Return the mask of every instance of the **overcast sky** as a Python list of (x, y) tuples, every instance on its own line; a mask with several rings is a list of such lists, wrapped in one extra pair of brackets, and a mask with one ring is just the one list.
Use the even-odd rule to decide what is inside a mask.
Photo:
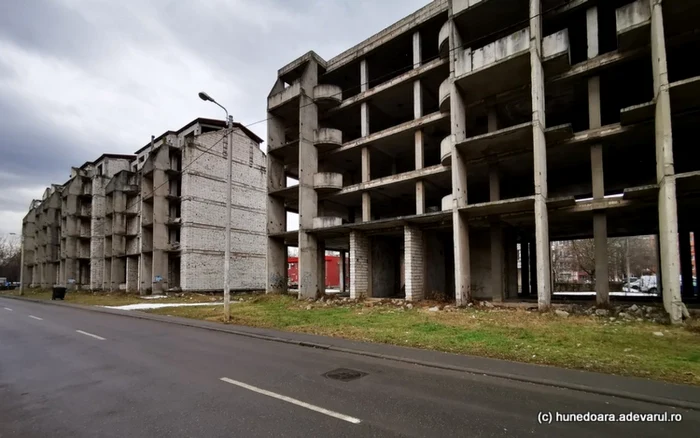
[[(180, 127), (197, 117), (224, 118), (219, 107), (198, 100), (197, 91), (204, 90), (226, 106), (236, 121), (249, 124), (266, 118), (266, 97), (275, 80), (277, 69), (312, 49), (327, 60), (428, 3), (426, 0), (1, 0), (0, 13), (0, 235), (21, 231), (21, 221), (32, 199), (40, 198), (46, 185), (67, 181), (71, 166), (79, 166), (105, 153), (131, 153), (149, 141), (151, 136)], [(261, 137), (266, 138), (266, 122), (250, 126)]]

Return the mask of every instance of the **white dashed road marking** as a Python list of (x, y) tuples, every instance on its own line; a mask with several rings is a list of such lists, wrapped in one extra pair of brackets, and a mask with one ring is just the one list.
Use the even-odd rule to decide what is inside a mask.
[(29, 317), (37, 320), (43, 320), (42, 318), (31, 315), (29, 315)]
[(355, 424), (361, 423), (360, 419), (349, 416), (332, 411), (285, 396), (253, 386), (248, 384), (224, 377), (223, 376), (220, 380), (267, 396), (291, 403), (305, 408), (314, 411), (339, 419)]
[(8, 311), (13, 311), (13, 309), (6, 307), (3, 308)]
[(77, 330), (75, 331), (79, 333), (88, 336), (101, 340), (107, 340), (104, 338), (81, 330)]

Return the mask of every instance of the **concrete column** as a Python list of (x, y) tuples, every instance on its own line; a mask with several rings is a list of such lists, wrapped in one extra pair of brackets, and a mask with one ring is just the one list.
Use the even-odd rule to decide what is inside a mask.
[(317, 264), (318, 276), (319, 292), (321, 295), (325, 294), (326, 284), (326, 273), (325, 250), (325, 243), (323, 240), (317, 239)]
[(507, 285), (505, 294), (506, 298), (516, 298), (518, 295), (518, 279), (517, 262), (518, 258), (517, 247), (517, 236), (513, 229), (506, 233), (506, 246), (505, 250), (506, 254), (506, 283)]
[(133, 291), (137, 290), (138, 286), (138, 264), (139, 262), (138, 257), (126, 257), (126, 276), (125, 280), (126, 284), (127, 291)]
[(313, 142), (314, 133), (318, 128), (318, 117), (317, 108), (312, 99), (314, 86), (318, 83), (317, 74), (318, 65), (311, 60), (307, 65), (301, 80), (302, 91), (299, 104), (299, 232), (299, 299), (317, 298), (323, 291), (323, 284), (319, 280), (319, 254), (317, 236), (308, 232), (313, 229), (313, 219), (318, 213), (318, 203), (317, 194), (313, 185), (313, 176), (318, 170), (318, 154)]
[[(607, 221), (605, 212), (595, 212), (593, 216), (593, 223), (595, 254), (595, 260), (596, 302), (598, 306), (604, 307), (609, 305), (609, 279), (607, 245)], [(604, 199), (603, 144), (594, 144), (590, 148), (593, 198), (597, 200)], [(589, 124), (590, 129), (598, 128), (602, 126), (601, 118), (600, 79), (597, 75), (588, 79), (588, 102)], [(598, 23), (598, 9), (594, 7), (586, 10), (587, 36), (587, 52), (588, 60), (599, 56)]]
[(339, 282), (339, 286), (340, 294), (344, 294), (346, 290), (345, 284), (346, 274), (346, 251), (340, 251)]
[(111, 260), (111, 286), (110, 290), (115, 291), (120, 290), (120, 285), (126, 282), (126, 277), (125, 272), (126, 266), (126, 262), (125, 258), (121, 257), (113, 257)]
[(91, 232), (90, 247), (90, 289), (94, 291), (102, 289), (104, 266), (104, 232), (105, 210), (105, 189), (108, 179), (102, 176), (95, 176), (92, 180)]
[(659, 226), (660, 270), (663, 278), (662, 289), (664, 308), (669, 314), (672, 323), (680, 323), (687, 310), (681, 299), (680, 286), (680, 259), (678, 247), (678, 226), (676, 193), (673, 158), (671, 114), (662, 7), (662, 0), (651, 0), (651, 45), (655, 103), (655, 115), (657, 182), (659, 186)]
[[(77, 261), (78, 239), (74, 237), (66, 237), (66, 258), (64, 262), (64, 271), (61, 276), (62, 282), (69, 290), (74, 290), (78, 281), (77, 274), (78, 265)], [(75, 219), (69, 217), (68, 221), (75, 223)], [(76, 232), (79, 230), (75, 227)]]
[(530, 295), (530, 259), (529, 242), (526, 240), (521, 238), (521, 242), (520, 246), (521, 250), (520, 256), (521, 262), (520, 270), (521, 278), (521, 286), (522, 294), (525, 298)]
[[(157, 294), (169, 290), (168, 270), (168, 236), (167, 223), (169, 212), (169, 202), (166, 197), (169, 192), (169, 188), (168, 179), (164, 169), (169, 168), (169, 156), (167, 148), (163, 148), (158, 154), (155, 170), (153, 172), (153, 185), (154, 189), (153, 204), (153, 249), (152, 272), (152, 293)], [(111, 271), (114, 278), (114, 264)]]
[(535, 202), (534, 210), (535, 216), (535, 248), (533, 252), (536, 269), (538, 307), (541, 311), (548, 309), (551, 304), (550, 244), (549, 240), (548, 215), (546, 201), (548, 196), (547, 183), (547, 162), (546, 143), (544, 132), (546, 126), (545, 111), (544, 75), (543, 71), (541, 50), (542, 44), (542, 25), (540, 0), (530, 0), (530, 44), (531, 66), (531, 86), (533, 117), (533, 143)]
[[(267, 196), (267, 247), (266, 270), (267, 274), (266, 293), (283, 293), (287, 291), (287, 247), (282, 239), (268, 237), (273, 233), (280, 233), (286, 231), (286, 212), (283, 200), (272, 196)], [(268, 192), (273, 190), (280, 189), (286, 186), (286, 180), (283, 161), (267, 153), (267, 188)], [(285, 144), (284, 126), (280, 119), (268, 113), (268, 150)]]
[[(502, 225), (498, 218), (494, 218), (490, 225), (490, 242), (491, 278), (492, 300), (501, 302), (505, 297), (504, 282), (504, 261), (505, 257), (504, 248), (504, 242)], [(490, 201), (492, 202), (500, 200), (500, 185), (498, 168), (494, 165), (489, 169), (490, 193)]]
[(693, 267), (692, 263), (690, 239), (690, 232), (682, 228), (679, 233), (680, 266), (682, 280), (681, 283), (681, 294), (683, 298), (688, 299), (693, 297), (693, 288), (692, 273)]
[(700, 229), (696, 229), (693, 233), (693, 247), (694, 269), (694, 274), (696, 277), (700, 277), (700, 263), (698, 259), (698, 255), (697, 252), (700, 248)]
[[(424, 133), (421, 129), (415, 132), (415, 170), (422, 169), (424, 166)], [(424, 214), (426, 205), (425, 202), (425, 181), (416, 181), (416, 214)]]
[(532, 241), (529, 243), (530, 249), (530, 291), (531, 295), (536, 295), (539, 299), (539, 292), (537, 270), (537, 264), (538, 254), (536, 250), (536, 242)]
[(357, 299), (371, 296), (370, 283), (370, 247), (369, 240), (362, 232), (356, 231), (351, 231), (349, 239), (350, 253), (350, 298)]
[[(370, 132), (369, 119), (369, 107), (367, 101), (361, 104), (361, 137), (368, 136)], [(362, 148), (362, 182), (366, 182), (370, 180), (370, 151), (368, 147)], [(370, 193), (366, 192), (362, 194), (362, 222), (371, 221), (371, 198)], [(368, 64), (366, 59), (362, 59), (360, 65), (360, 70), (361, 92), (367, 91), (369, 86), (369, 79)]]
[(405, 290), (405, 297), (406, 301), (418, 301), (424, 299), (424, 280), (425, 276), (424, 253), (423, 232), (419, 227), (405, 225), (404, 228), (404, 268)]
[(458, 57), (457, 52), (462, 43), (461, 38), (455, 26), (451, 26), (450, 48), (452, 55), (450, 59), (450, 72), (451, 88), (450, 97), (451, 107), (450, 111), (451, 133), (453, 139), (451, 167), (453, 206), (453, 227), (455, 274), (455, 288), (456, 304), (460, 306), (466, 305), (471, 299), (471, 278), (470, 263), (469, 230), (467, 218), (459, 212), (459, 208), (466, 206), (468, 201), (467, 192), (467, 172), (466, 163), (456, 144), (466, 139), (466, 111), (464, 99), (460, 91), (454, 83), (455, 71), (455, 66)]
[(417, 31), (413, 33), (412, 45), (413, 49), (413, 68), (417, 68), (420, 67), (422, 61), (421, 38), (420, 32)]
[[(370, 149), (366, 147), (362, 149), (362, 153), (361, 174), (362, 182), (366, 182), (370, 181), (371, 177), (370, 172)], [(362, 221), (366, 222), (371, 220), (371, 196), (369, 192), (362, 192)]]

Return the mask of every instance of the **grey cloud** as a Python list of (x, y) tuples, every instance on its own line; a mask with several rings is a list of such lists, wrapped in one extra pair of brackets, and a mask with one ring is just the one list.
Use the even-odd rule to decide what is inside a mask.
[[(31, 94), (35, 87), (20, 74), (27, 66), (0, 63), (0, 212), (25, 212), (31, 198), (38, 198), (43, 194), (38, 188), (67, 181), (70, 169), (105, 152), (129, 153), (146, 143), (150, 135), (180, 126), (198, 115), (218, 117), (218, 109), (196, 100), (196, 90), (205, 89), (227, 104), (236, 119), (247, 123), (264, 119), (266, 115), (266, 97), (276, 77), (277, 69), (311, 49), (329, 59), (424, 5), (429, 0), (204, 0), (102, 1), (18, 0), (0, 2), (0, 42), (9, 43), (31, 57), (50, 58), (75, 67), (80, 73), (99, 80), (90, 84), (74, 81), (65, 72), (57, 86), (64, 91), (60, 106), (47, 96)], [(108, 114), (104, 110), (109, 107), (130, 109), (110, 115), (109, 126), (94, 126), (93, 119), (68, 126), (58, 125), (44, 114), (60, 111), (74, 121), (85, 115)], [(39, 70), (32, 80), (55, 78), (51, 63), (37, 63), (32, 67)], [(71, 91), (80, 89), (88, 92), (89, 99), (71, 101)], [(254, 125), (253, 130), (265, 139), (265, 123)], [(93, 126), (94, 138), (86, 139), (81, 129)], [(162, 79), (171, 78), (169, 92), (163, 92)], [(144, 56), (154, 60), (147, 69), (140, 65)], [(19, 224), (0, 224), (0, 229), (17, 229)], [(20, 97), (17, 84), (29, 94)]]

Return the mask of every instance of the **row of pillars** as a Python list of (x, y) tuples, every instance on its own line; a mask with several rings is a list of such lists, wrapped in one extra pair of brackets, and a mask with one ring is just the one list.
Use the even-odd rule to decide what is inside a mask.
[[(677, 216), (673, 162), (671, 118), (661, 2), (656, 0), (651, 3), (651, 36), (656, 114), (657, 181), (660, 187), (659, 200), (659, 235), (662, 278), (667, 279), (664, 286), (664, 304), (673, 322), (678, 322), (685, 311), (679, 292), (679, 285)], [(550, 249), (546, 200), (548, 196), (545, 130), (546, 125), (544, 103), (544, 78), (541, 55), (542, 35), (541, 0), (530, 0), (530, 44), (534, 177), (535, 242), (527, 245), (534, 269), (524, 270), (537, 287), (538, 305), (540, 309), (547, 309), (551, 304)], [(453, 82), (451, 92), (451, 130), (453, 138), (452, 158), (453, 218), (456, 275), (455, 280), (457, 304), (464, 304), (470, 299), (471, 277), (470, 273), (469, 230), (467, 221), (458, 210), (468, 204), (466, 163), (455, 145), (467, 138), (465, 102), (459, 89), (454, 85), (455, 65), (459, 60), (462, 44), (459, 32), (453, 24), (450, 37), (450, 76)], [(596, 284), (598, 305), (606, 305), (609, 301), (607, 247), (607, 219), (604, 211), (595, 213), (593, 220), (597, 277)], [(592, 192), (594, 200), (602, 200), (604, 196), (603, 155), (602, 145), (591, 145)], [(592, 130), (601, 126), (600, 80), (597, 76), (588, 79), (589, 126)], [(594, 6), (586, 12), (587, 28), (588, 58), (593, 59), (599, 55), (598, 27), (598, 11)], [(497, 228), (492, 233), (492, 248), (498, 249), (501, 236)], [(496, 199), (497, 177), (491, 177), (491, 200)], [(496, 254), (491, 264), (497, 266), (501, 258)], [(489, 117), (489, 130), (496, 128)]]

